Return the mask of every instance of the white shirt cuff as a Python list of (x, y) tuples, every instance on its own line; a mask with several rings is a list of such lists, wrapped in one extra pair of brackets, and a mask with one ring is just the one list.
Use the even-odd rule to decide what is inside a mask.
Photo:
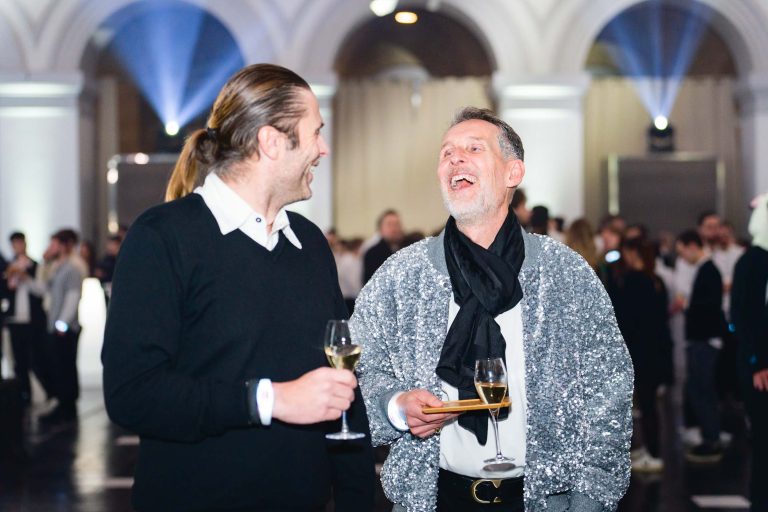
[(268, 426), (271, 424), (273, 407), (274, 405), (274, 395), (272, 383), (270, 379), (260, 379), (256, 391), (256, 400), (260, 423), (264, 426)]
[(409, 427), (407, 423), (407, 419), (404, 412), (397, 403), (397, 399), (405, 392), (398, 392), (393, 395), (389, 401), (387, 407), (387, 412), (388, 418), (393, 427), (400, 431), (408, 431)]

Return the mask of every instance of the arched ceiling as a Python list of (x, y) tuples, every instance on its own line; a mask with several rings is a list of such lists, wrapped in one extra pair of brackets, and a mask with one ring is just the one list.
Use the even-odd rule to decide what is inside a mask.
[(392, 15), (368, 20), (348, 35), (337, 55), (334, 69), (341, 78), (348, 78), (374, 75), (386, 68), (405, 65), (422, 67), (432, 76), (489, 76), (493, 71), (492, 62), (482, 44), (467, 27), (445, 14), (419, 9), (410, 9), (418, 15), (418, 22), (412, 25), (404, 25), (396, 22)]

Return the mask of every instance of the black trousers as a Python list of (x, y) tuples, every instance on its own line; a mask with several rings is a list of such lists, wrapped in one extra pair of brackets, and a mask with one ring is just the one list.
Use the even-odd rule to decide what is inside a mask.
[(758, 391), (753, 384), (753, 371), (748, 362), (749, 356), (741, 353), (739, 369), (742, 392), (751, 424), (752, 446), (752, 462), (750, 488), (750, 500), (752, 504), (751, 511), (760, 512), (768, 511), (768, 466), (768, 391)]
[(8, 326), (14, 358), (14, 371), (19, 383), (22, 398), (27, 402), (31, 397), (31, 385), (29, 375), (30, 370), (34, 373), (48, 396), (53, 396), (53, 379), (48, 362), (49, 358), (46, 353), (47, 337), (44, 327), (33, 323), (21, 324), (9, 323)]
[(635, 398), (637, 406), (641, 412), (642, 416), (640, 421), (642, 438), (645, 446), (651, 456), (658, 458), (660, 454), (659, 439), (659, 418), (657, 406), (657, 394), (658, 384), (651, 378), (636, 378), (635, 387)]
[(48, 338), (48, 350), (52, 372), (54, 393), (62, 408), (74, 410), (76, 401), (79, 397), (79, 382), (77, 368), (77, 351), (79, 331), (72, 331), (62, 334), (49, 333)]

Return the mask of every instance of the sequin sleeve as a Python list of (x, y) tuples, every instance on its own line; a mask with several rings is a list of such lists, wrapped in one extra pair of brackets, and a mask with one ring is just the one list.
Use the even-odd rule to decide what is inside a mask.
[(353, 336), (363, 344), (363, 351), (357, 372), (361, 390), (365, 403), (369, 420), (372, 442), (374, 446), (390, 444), (402, 436), (403, 432), (397, 430), (390, 423), (386, 413), (388, 400), (396, 392), (405, 390), (395, 377), (390, 358), (388, 347), (397, 332), (394, 299), (394, 292), (389, 272), (392, 262), (388, 265), (384, 265), (367, 284), (361, 292), (356, 301), (354, 313), (350, 321)]
[(572, 500), (583, 500), (587, 497), (601, 504), (603, 510), (615, 510), (629, 483), (630, 473), (629, 451), (632, 429), (631, 412), (634, 376), (631, 360), (617, 325), (610, 299), (592, 270), (585, 263), (576, 269), (575, 276), (582, 284), (573, 289), (580, 290), (577, 296), (578, 309), (584, 316), (578, 323), (584, 327), (580, 335), (581, 342), (578, 372), (583, 403), (580, 425), (581, 437), (582, 471), (577, 472), (573, 491), (583, 496), (574, 496)]

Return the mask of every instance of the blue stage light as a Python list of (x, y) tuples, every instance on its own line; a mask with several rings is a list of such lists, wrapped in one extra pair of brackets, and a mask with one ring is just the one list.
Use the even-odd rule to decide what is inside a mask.
[(609, 53), (622, 74), (630, 78), (649, 114), (654, 118), (661, 116), (668, 117), (672, 109), (682, 81), (687, 72), (706, 27), (711, 11), (695, 0), (672, 4), (662, 0), (649, 0), (620, 14), (607, 25), (598, 37), (598, 41), (606, 43)]
[(668, 120), (665, 116), (661, 115), (659, 115), (654, 118), (654, 126), (659, 130), (665, 130), (668, 126)]
[(174, 136), (178, 134), (180, 129), (179, 123), (173, 120), (166, 122), (164, 128), (165, 128), (165, 132), (170, 136)]
[(106, 25), (115, 35), (108, 49), (116, 55), (119, 61), (163, 123), (168, 135), (176, 135), (182, 127), (212, 105), (218, 91), (232, 74), (244, 64), (239, 48), (225, 27), (215, 18), (202, 9), (182, 2), (159, 2), (129, 11), (129, 15), (119, 12), (107, 21)]

